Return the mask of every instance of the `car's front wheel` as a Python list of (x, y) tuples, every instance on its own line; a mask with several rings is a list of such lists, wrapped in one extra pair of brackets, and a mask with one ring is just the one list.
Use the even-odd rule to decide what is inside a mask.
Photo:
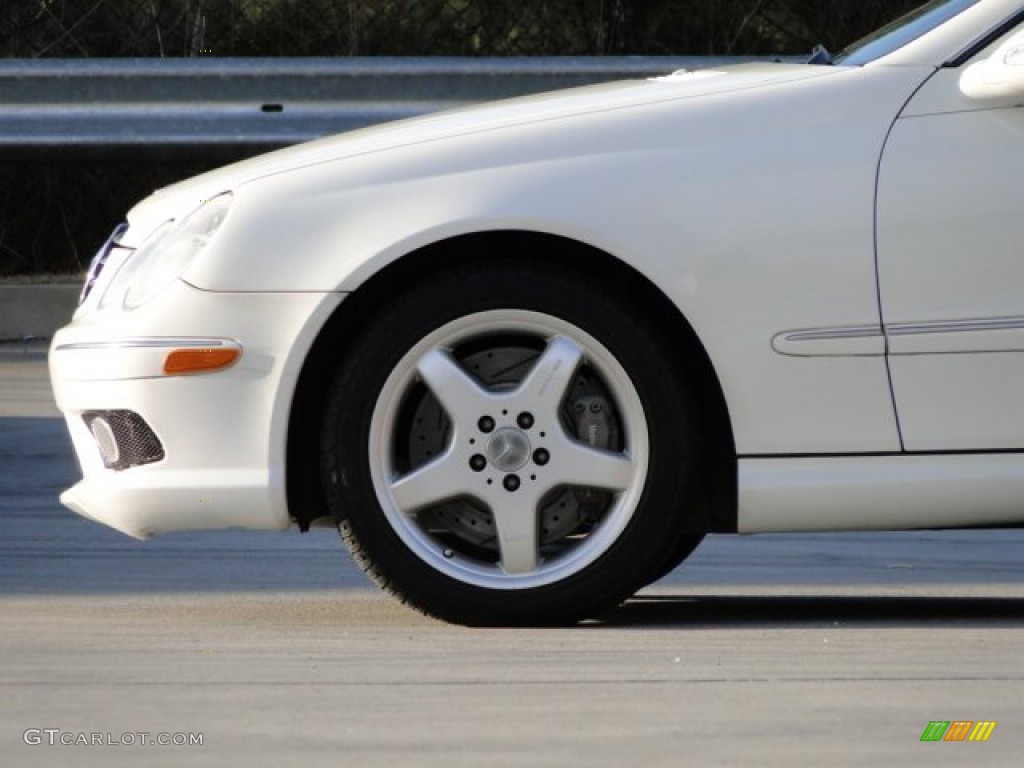
[(322, 436), (323, 473), (327, 496), (346, 544), (364, 569), (382, 586), (428, 614), (466, 624), (545, 624), (577, 621), (612, 608), (650, 580), (677, 549), (694, 493), (693, 470), (699, 445), (693, 401), (671, 344), (642, 306), (607, 293), (593, 279), (551, 266), (508, 263), (452, 271), (399, 292), (374, 315), (342, 362), (331, 385)]

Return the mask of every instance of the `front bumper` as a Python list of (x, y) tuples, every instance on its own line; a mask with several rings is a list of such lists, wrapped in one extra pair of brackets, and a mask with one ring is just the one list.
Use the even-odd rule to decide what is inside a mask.
[[(237, 527), (278, 530), (289, 525), (285, 491), (285, 450), (291, 402), (301, 367), (317, 333), (344, 296), (336, 293), (211, 293), (178, 281), (152, 301), (136, 310), (100, 309), (88, 302), (52, 340), (49, 361), (56, 401), (66, 419), (84, 479), (61, 495), (62, 503), (82, 515), (141, 539), (163, 532)], [(97, 439), (85, 420), (104, 412), (135, 413), (159, 439), (162, 457), (139, 466), (114, 466), (103, 458)], [(212, 373), (166, 376), (162, 367), (168, 353), (188, 343), (237, 347), (243, 351), (235, 365)]]

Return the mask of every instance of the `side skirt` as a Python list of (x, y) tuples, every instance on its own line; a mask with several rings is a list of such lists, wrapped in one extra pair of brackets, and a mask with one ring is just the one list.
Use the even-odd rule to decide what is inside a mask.
[(1024, 523), (1024, 454), (1018, 453), (814, 457), (781, 457), (741, 458), (738, 464), (738, 529), (739, 533), (857, 530), (885, 530), (1015, 526)]

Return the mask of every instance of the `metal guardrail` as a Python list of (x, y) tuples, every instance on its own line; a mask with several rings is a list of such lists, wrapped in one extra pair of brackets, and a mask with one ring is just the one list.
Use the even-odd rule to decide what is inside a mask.
[(27, 148), (87, 148), (261, 146), (290, 144), (329, 134), (478, 101), (508, 97), (606, 81), (656, 76), (680, 69), (698, 69), (752, 60), (747, 58), (671, 57), (561, 57), (553, 58), (365, 58), (0, 60), (0, 151)]

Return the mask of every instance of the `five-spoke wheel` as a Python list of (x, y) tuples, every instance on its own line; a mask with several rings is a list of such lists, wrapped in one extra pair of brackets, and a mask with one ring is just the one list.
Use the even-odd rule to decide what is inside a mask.
[[(393, 528), (413, 552), (439, 570), (461, 580), (494, 589), (519, 589), (565, 578), (600, 556), (625, 528), (641, 494), (646, 473), (648, 442), (643, 406), (627, 375), (604, 347), (582, 330), (546, 314), (508, 309), (466, 315), (439, 328), (413, 347), (392, 371), (379, 398), (370, 434), (371, 470), (379, 501)], [(416, 443), (437, 446), (428, 457)], [(599, 419), (589, 409), (599, 403)], [(583, 405), (583, 419), (576, 412)]]

